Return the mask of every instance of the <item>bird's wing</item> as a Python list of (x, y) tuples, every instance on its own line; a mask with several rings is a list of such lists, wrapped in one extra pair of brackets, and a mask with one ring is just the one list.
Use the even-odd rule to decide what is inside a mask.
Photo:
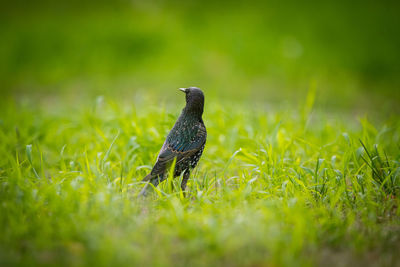
[(200, 122), (194, 126), (197, 131), (186, 131), (173, 136), (167, 139), (162, 148), (159, 154), (158, 159), (159, 162), (167, 162), (172, 161), (176, 157), (178, 162), (183, 158), (191, 155), (199, 150), (203, 146), (206, 141), (207, 133), (204, 125)]
[(205, 144), (207, 135), (205, 127), (203, 123), (199, 122), (189, 131), (177, 131), (171, 130), (171, 131), (162, 147), (158, 156), (157, 161), (148, 177), (146, 175), (145, 179), (148, 180), (161, 174), (164, 172), (168, 164), (172, 163), (172, 161), (176, 158), (178, 163), (185, 158), (189, 157), (198, 151)]

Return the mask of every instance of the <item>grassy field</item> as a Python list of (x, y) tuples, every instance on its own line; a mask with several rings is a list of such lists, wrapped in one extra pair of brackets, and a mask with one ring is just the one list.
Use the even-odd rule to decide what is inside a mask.
[(400, 165), (400, 124), (397, 116), (375, 126), (365, 117), (356, 121), (352, 118), (333, 116), (312, 110), (312, 90), (300, 110), (280, 110), (207, 100), (204, 118), (209, 134), (204, 156), (188, 184), (189, 194), (185, 199), (178, 187), (178, 180), (169, 180), (161, 184), (156, 194), (144, 201), (135, 198), (143, 185), (140, 181), (149, 171), (168, 131), (179, 113), (178, 105), (149, 108), (150, 100), (124, 105), (114, 100), (99, 97), (83, 108), (59, 107), (35, 107), (27, 103), (16, 112), (12, 105), (2, 112), (1, 133), (1, 214), (0, 257), (2, 265), (30, 265), (34, 263), (46, 265), (170, 265), (179, 266), (222, 265), (227, 266), (332, 265), (361, 265), (392, 266), (399, 263), (400, 235), (399, 213)]
[[(338, 1), (293, 3), (286, 1), (255, 2), (251, 4), (207, 1), (115, 1), (113, 5), (103, 1), (72, 1), (66, 3), (41, 0), (36, 2), (18, 1), (4, 5), (0, 12), (0, 80), (0, 266), (400, 266), (400, 108), (399, 6), (397, 2)], [(184, 105), (184, 97), (177, 87), (198, 86), (204, 90), (206, 101), (204, 120), (209, 134), (205, 151), (188, 184), (188, 192), (185, 198), (179, 188), (179, 178), (166, 180), (145, 200), (136, 197), (144, 185), (141, 180), (149, 172), (168, 133)]]

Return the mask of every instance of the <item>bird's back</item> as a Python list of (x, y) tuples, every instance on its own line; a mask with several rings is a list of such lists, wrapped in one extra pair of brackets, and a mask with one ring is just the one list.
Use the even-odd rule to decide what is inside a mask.
[[(203, 150), (206, 140), (207, 134), (205, 124), (201, 121), (194, 121), (188, 120), (181, 115), (168, 135), (164, 144), (161, 149), (156, 162), (166, 165), (170, 163), (176, 158), (176, 165), (180, 168), (175, 168), (184, 170), (186, 166), (179, 166), (181, 165), (185, 165), (186, 160), (188, 159), (198, 151)], [(191, 168), (194, 168), (196, 164), (191, 164)]]

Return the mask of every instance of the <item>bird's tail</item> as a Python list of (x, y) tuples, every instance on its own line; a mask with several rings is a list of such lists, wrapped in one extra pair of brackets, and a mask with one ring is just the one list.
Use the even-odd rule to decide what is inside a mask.
[(150, 173), (141, 180), (143, 181), (149, 181), (152, 177), (151, 173)]
[(145, 197), (152, 188), (151, 183), (153, 186), (157, 186), (160, 182), (164, 180), (164, 175), (152, 175), (151, 173), (144, 177), (142, 181), (149, 181), (144, 187), (139, 194), (139, 196)]
[[(145, 197), (147, 194), (150, 186), (149, 185), (150, 182), (148, 182), (144, 187), (139, 194), (139, 197)], [(151, 173), (150, 173), (142, 179), (143, 182), (148, 181), (150, 181), (152, 177)]]

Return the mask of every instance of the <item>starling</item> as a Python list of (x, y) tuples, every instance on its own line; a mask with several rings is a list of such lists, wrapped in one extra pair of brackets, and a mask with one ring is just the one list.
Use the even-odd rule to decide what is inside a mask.
[(142, 196), (146, 195), (150, 187), (149, 182), (155, 186), (167, 178), (167, 171), (176, 158), (174, 177), (179, 176), (183, 173), (183, 179), (181, 184), (181, 188), (184, 192), (191, 171), (197, 164), (202, 154), (206, 141), (207, 134), (205, 126), (202, 119), (204, 104), (204, 97), (203, 93), (199, 88), (193, 87), (178, 89), (186, 94), (186, 104), (175, 124), (169, 133), (160, 151), (155, 164), (151, 172), (142, 181), (149, 181), (140, 193)]

